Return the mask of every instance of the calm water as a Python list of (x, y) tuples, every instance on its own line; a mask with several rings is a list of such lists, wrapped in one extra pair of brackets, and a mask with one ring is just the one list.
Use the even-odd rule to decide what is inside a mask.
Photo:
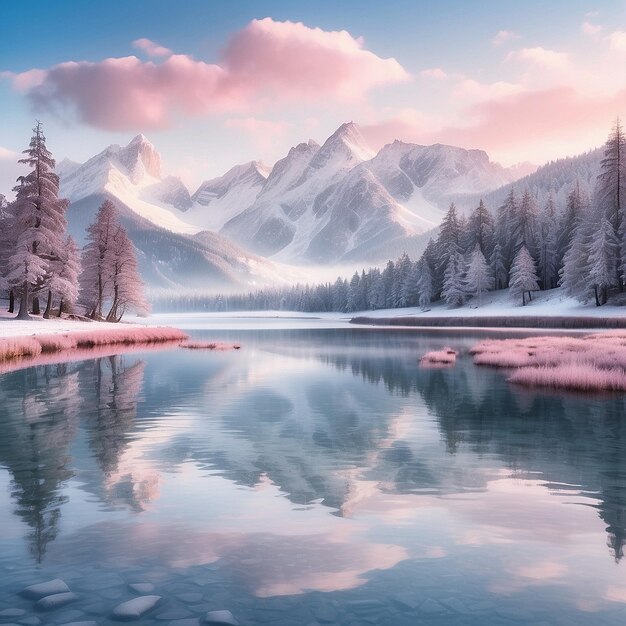
[[(617, 624), (626, 622), (626, 563), (622, 562), (626, 531), (626, 402), (624, 396), (590, 397), (527, 391), (510, 386), (501, 372), (475, 368), (466, 355), (452, 369), (420, 369), (416, 361), (423, 352), (446, 344), (465, 349), (477, 339), (469, 334), (355, 329), (194, 331), (195, 336), (242, 341), (240, 352), (213, 353), (173, 350), (132, 353), (61, 365), (42, 366), (0, 375), (0, 609), (23, 609), (27, 613), (0, 622), (36, 617), (51, 625), (89, 619), (107, 625), (112, 607), (134, 596), (127, 583), (150, 582), (164, 601), (141, 624), (173, 622), (185, 626), (211, 609), (229, 609), (242, 624)], [(50, 613), (34, 613), (32, 602), (17, 595), (25, 586), (55, 577), (64, 579), (81, 600)]]

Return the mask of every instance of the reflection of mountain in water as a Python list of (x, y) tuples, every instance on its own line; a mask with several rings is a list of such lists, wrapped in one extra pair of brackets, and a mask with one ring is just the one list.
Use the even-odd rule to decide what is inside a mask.
[[(604, 397), (589, 397), (524, 390), (506, 383), (501, 372), (472, 366), (470, 359), (463, 359), (452, 369), (417, 369), (413, 361), (394, 360), (393, 366), (384, 359), (366, 358), (347, 359), (321, 354), (320, 359), (342, 370), (350, 366), (352, 373), (373, 382), (382, 382), (389, 392), (404, 394), (419, 393), (432, 415), (436, 417), (448, 451), (453, 454), (460, 449), (468, 449), (477, 456), (497, 455), (512, 469), (529, 475), (538, 472), (559, 491), (581, 491), (599, 499), (598, 513), (607, 525), (608, 545), (617, 562), (622, 558), (626, 539), (626, 425), (626, 396), (617, 394)], [(374, 468), (368, 476), (383, 479), (395, 466), (394, 491), (409, 492), (450, 481), (432, 470), (413, 452), (414, 442), (398, 440), (382, 455), (383, 467)], [(461, 490), (470, 486), (465, 483), (467, 475), (461, 474), (454, 488)]]

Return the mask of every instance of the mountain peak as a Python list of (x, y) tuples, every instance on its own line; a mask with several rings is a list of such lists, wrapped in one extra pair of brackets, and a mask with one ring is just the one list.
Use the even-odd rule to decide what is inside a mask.
[(351, 167), (363, 161), (369, 160), (374, 157), (375, 153), (367, 143), (360, 130), (357, 124), (353, 122), (347, 122), (338, 127), (336, 131), (325, 141), (312, 162), (311, 166), (318, 169), (335, 160), (342, 162), (346, 166)]
[(117, 158), (120, 163), (125, 166), (133, 183), (137, 184), (146, 174), (156, 179), (161, 179), (161, 156), (153, 145), (142, 133), (133, 138), (125, 148), (121, 148), (117, 154)]

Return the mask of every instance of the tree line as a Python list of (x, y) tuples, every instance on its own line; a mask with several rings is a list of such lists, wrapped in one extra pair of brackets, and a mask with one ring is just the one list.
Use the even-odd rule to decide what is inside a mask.
[(289, 310), (319, 312), (330, 311), (345, 312), (414, 306), (428, 308), (432, 302), (441, 300), (451, 306), (460, 307), (469, 301), (480, 306), (485, 292), (509, 288), (512, 295), (524, 305), (531, 300), (533, 292), (562, 287), (565, 294), (585, 303), (592, 301), (599, 306), (607, 302), (611, 293), (623, 291), (626, 276), (626, 135), (618, 118), (608, 138), (593, 193), (588, 194), (583, 185), (576, 183), (568, 194), (564, 206), (558, 206), (551, 193), (541, 207), (528, 189), (519, 196), (512, 187), (502, 205), (493, 213), (481, 202), (467, 217), (458, 213), (454, 203), (450, 206), (436, 237), (431, 239), (420, 258), (414, 261), (405, 253), (395, 262), (389, 261), (384, 269), (372, 268), (355, 273), (349, 280), (340, 277), (333, 283), (261, 289), (247, 294), (210, 296), (194, 295), (172, 298), (163, 295), (153, 303), (162, 310)]
[(0, 194), (0, 288), (7, 293), (9, 303), (8, 311), (13, 314), (19, 299), (18, 319), (26, 319), (41, 314), (41, 299), (45, 299), (44, 318), (80, 311), (91, 318), (110, 321), (119, 321), (125, 312), (132, 309), (140, 313), (147, 312), (148, 308), (133, 246), (119, 219), (119, 215), (113, 203), (107, 200), (99, 208), (95, 222), (88, 227), (86, 244), (81, 253), (72, 237), (68, 234), (66, 214), (69, 201), (59, 197), (59, 176), (54, 172), (55, 161), (47, 147), (41, 123), (37, 122), (29, 145), (18, 162), (32, 168), (28, 174), (19, 177), (14, 188), (15, 200), (10, 203)]

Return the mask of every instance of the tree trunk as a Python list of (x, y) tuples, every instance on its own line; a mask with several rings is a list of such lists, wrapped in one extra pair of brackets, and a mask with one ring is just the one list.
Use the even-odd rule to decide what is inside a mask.
[(525, 295), (525, 291), (522, 291), (523, 306), (527, 305), (526, 304)]
[(60, 302), (59, 306), (58, 317), (60, 318), (62, 315), (64, 306), (64, 302), (62, 296)]
[(22, 296), (21, 299), (19, 311), (16, 319), (30, 320), (31, 318), (28, 312), (29, 288), (29, 283), (26, 281), (23, 286)]
[(34, 296), (32, 300), (32, 311), (33, 315), (39, 315), (41, 311), (40, 310), (40, 305), (38, 296)]
[(14, 313), (15, 305), (15, 293), (13, 289), (10, 289), (9, 294), (9, 305), (8, 312), (10, 313)]
[(48, 319), (50, 318), (52, 303), (52, 294), (51, 290), (48, 290), (47, 301), (45, 310), (43, 316), (44, 319)]
[(598, 290), (597, 286), (594, 286), (594, 293), (596, 306), (601, 306), (601, 303), (599, 297)]

